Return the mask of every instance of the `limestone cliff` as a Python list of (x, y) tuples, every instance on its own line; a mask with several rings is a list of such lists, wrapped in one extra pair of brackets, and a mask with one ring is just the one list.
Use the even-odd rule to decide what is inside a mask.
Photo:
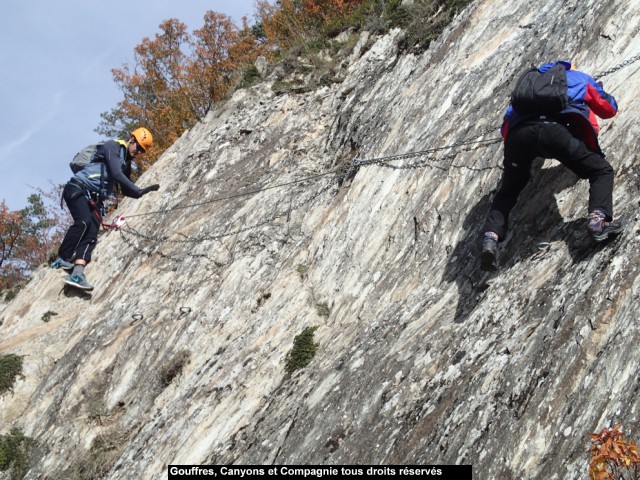
[[(186, 133), (139, 182), (161, 184), (160, 192), (120, 203), (118, 211), (129, 219), (125, 229), (102, 236), (87, 274), (96, 290), (88, 296), (62, 290), (63, 273), (44, 268), (0, 314), (0, 352), (24, 355), (24, 378), (0, 402), (0, 427), (4, 433), (15, 425), (38, 442), (27, 478), (64, 478), (92, 468), (110, 478), (164, 478), (167, 464), (455, 464), (473, 464), (474, 479), (586, 478), (590, 433), (619, 422), (639, 440), (638, 302), (640, 291), (637, 207), (640, 186), (637, 139), (640, 128), (639, 78), (640, 3), (630, 0), (540, 0), (532, 12), (530, 3), (478, 0), (464, 10), (437, 41), (419, 56), (400, 52), (401, 30), (379, 37), (363, 35), (352, 56), (336, 68), (336, 82), (301, 93), (273, 89), (275, 74), (256, 86), (242, 90)], [(513, 213), (512, 232), (500, 251), (501, 271), (489, 276), (478, 271), (479, 231), (500, 178), (502, 152), (498, 129), (518, 69), (554, 59), (571, 59), (577, 67), (600, 77), (622, 108), (616, 118), (602, 122), (601, 143), (616, 171), (614, 209), (629, 223), (623, 239), (600, 249), (592, 246), (584, 228), (588, 185), (550, 159), (540, 165)], [(284, 366), (295, 336), (314, 325), (317, 353), (309, 365), (288, 375)], [(101, 465), (91, 465), (91, 445), (106, 457)]]

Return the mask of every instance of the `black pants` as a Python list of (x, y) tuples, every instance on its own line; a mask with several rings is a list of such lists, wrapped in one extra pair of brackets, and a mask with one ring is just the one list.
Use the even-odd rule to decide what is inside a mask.
[(580, 140), (574, 137), (564, 125), (552, 122), (537, 122), (523, 125), (510, 132), (505, 142), (504, 159), (504, 169), (501, 186), (494, 200), (483, 230), (496, 232), (501, 240), (507, 235), (509, 214), (516, 203), (518, 196), (529, 181), (532, 162), (536, 157), (553, 158), (558, 160), (582, 179), (588, 179), (590, 183), (588, 211), (601, 210), (611, 221), (613, 215), (612, 198), (614, 174), (612, 166), (607, 162), (602, 154), (592, 151)]
[(91, 259), (91, 254), (96, 244), (100, 225), (98, 220), (90, 205), (88, 200), (82, 189), (72, 183), (67, 183), (64, 188), (63, 193), (63, 197), (69, 209), (75, 223), (68, 230), (60, 246), (58, 254), (60, 257), (68, 261), (79, 259), (85, 260), (88, 263)]

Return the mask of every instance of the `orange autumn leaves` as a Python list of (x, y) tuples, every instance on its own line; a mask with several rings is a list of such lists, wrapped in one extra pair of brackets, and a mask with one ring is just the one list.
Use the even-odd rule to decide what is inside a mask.
[(269, 44), (281, 50), (286, 50), (295, 46), (303, 45), (310, 40), (322, 34), (324, 30), (337, 20), (348, 16), (366, 0), (281, 0), (272, 5), (269, 1), (259, 0), (256, 4), (258, 16), (261, 20), (261, 25)]
[(134, 50), (135, 66), (124, 65), (121, 69), (112, 69), (114, 80), (120, 88), (124, 97), (112, 111), (102, 115), (103, 119), (99, 132), (111, 136), (121, 136), (119, 130), (130, 131), (137, 126), (144, 125), (153, 132), (155, 143), (143, 160), (149, 163), (174, 142), (184, 130), (203, 118), (215, 103), (221, 101), (241, 72), (261, 53), (262, 47), (255, 41), (246, 23), (239, 30), (228, 16), (209, 11), (205, 16), (205, 26), (189, 34), (185, 24), (176, 19), (167, 20), (161, 23), (160, 30), (153, 39), (145, 38)]
[(640, 479), (640, 458), (638, 455), (638, 447), (633, 441), (625, 441), (621, 425), (617, 425), (612, 428), (605, 428), (599, 433), (591, 435), (591, 447), (589, 451), (591, 458), (589, 465), (589, 476), (590, 480), (617, 480), (621, 479), (630, 480)]
[(251, 27), (244, 17), (240, 28), (226, 15), (211, 11), (205, 13), (203, 26), (189, 33), (185, 24), (174, 18), (160, 23), (160, 31), (152, 38), (144, 38), (134, 50), (134, 64), (112, 70), (113, 78), (123, 94), (123, 99), (110, 111), (102, 114), (102, 120), (97, 132), (111, 138), (120, 137), (140, 125), (147, 126), (154, 135), (155, 146), (141, 159), (143, 170), (181, 136), (184, 131), (203, 119), (208, 111), (227, 96), (260, 55), (270, 60), (297, 44), (301, 44), (320, 34), (324, 26), (337, 19), (348, 15), (365, 0), (282, 0), (278, 1), (256, 0), (256, 24)]

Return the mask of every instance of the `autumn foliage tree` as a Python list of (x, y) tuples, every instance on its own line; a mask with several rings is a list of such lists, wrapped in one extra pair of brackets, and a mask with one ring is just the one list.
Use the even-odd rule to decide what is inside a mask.
[(632, 441), (625, 440), (621, 425), (617, 425), (612, 428), (604, 428), (601, 432), (591, 435), (591, 447), (589, 451), (591, 455), (591, 459), (589, 465), (589, 476), (590, 480), (636, 480), (640, 479), (640, 459), (637, 445)]
[(249, 73), (257, 58), (262, 55), (269, 60), (307, 53), (313, 54), (325, 46), (326, 40), (345, 30), (366, 28), (381, 31), (394, 25), (408, 27), (407, 46), (418, 51), (429, 44), (460, 8), (471, 0), (422, 0), (405, 4), (402, 0), (256, 0), (254, 13), (257, 23), (250, 27), (245, 17), (240, 28), (226, 15), (211, 11), (205, 14), (203, 27), (189, 33), (185, 24), (176, 19), (166, 20), (160, 24), (160, 31), (151, 39), (146, 37), (134, 50), (134, 62), (112, 70), (113, 78), (123, 94), (123, 99), (111, 110), (102, 114), (102, 121), (95, 131), (110, 138), (123, 138), (137, 126), (146, 126), (154, 135), (154, 147), (140, 160), (143, 171), (187, 129), (203, 118), (213, 105), (221, 101)]
[(20, 237), (21, 238), (24, 226), (24, 221), (17, 211), (11, 211), (3, 200), (0, 205), (0, 289), (6, 288), (18, 280), (19, 276), (11, 264), (11, 262), (18, 247)]
[(41, 189), (28, 197), (28, 206), (21, 210), (11, 211), (3, 200), (0, 204), (0, 290), (15, 286), (28, 279), (34, 269), (47, 261), (52, 251), (59, 243), (64, 233), (66, 215), (56, 207), (54, 203), (46, 204), (45, 198), (53, 199), (58, 197), (59, 187), (55, 187), (52, 191), (46, 192)]
[(258, 43), (245, 19), (241, 29), (237, 30), (229, 17), (210, 11), (204, 17), (205, 22), (202, 28), (194, 31), (192, 44), (193, 54), (196, 61), (190, 62), (188, 72), (195, 98), (199, 99), (197, 117), (202, 118), (213, 105), (222, 100), (235, 83), (244, 68), (253, 63), (260, 54), (264, 52), (264, 48)]
[(281, 51), (285, 51), (296, 45), (303, 45), (315, 37), (322, 36), (330, 25), (337, 20), (348, 16), (366, 0), (278, 0), (274, 2), (267, 0), (257, 0), (256, 4), (257, 14), (268, 45)]
[(185, 24), (176, 19), (170, 19), (160, 23), (160, 31), (153, 39), (145, 38), (134, 50), (135, 65), (112, 70), (114, 80), (125, 96), (112, 111), (102, 113), (102, 121), (96, 132), (113, 138), (123, 136), (137, 126), (144, 125), (154, 134), (154, 147), (145, 157), (146, 164), (151, 163), (187, 129), (203, 118), (213, 105), (222, 100), (246, 67), (255, 61), (265, 48), (255, 37), (245, 18), (240, 29), (227, 15), (209, 11), (204, 15), (204, 25), (190, 34)]

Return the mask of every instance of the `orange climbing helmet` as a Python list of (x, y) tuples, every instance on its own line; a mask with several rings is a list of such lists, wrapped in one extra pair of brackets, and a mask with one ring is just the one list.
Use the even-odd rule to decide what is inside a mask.
[(139, 146), (146, 152), (147, 149), (151, 147), (153, 142), (153, 138), (149, 130), (143, 127), (139, 127), (131, 132), (131, 134), (135, 139)]

